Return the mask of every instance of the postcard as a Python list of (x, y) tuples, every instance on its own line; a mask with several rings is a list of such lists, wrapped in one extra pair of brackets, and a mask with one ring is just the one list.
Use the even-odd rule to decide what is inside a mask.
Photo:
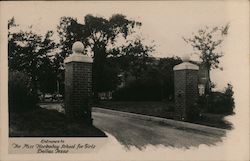
[(0, 1), (0, 58), (1, 62), (0, 105), (0, 160), (6, 161), (53, 160), (179, 160), (237, 160), (244, 161), (249, 160), (249, 26), (249, 1)]

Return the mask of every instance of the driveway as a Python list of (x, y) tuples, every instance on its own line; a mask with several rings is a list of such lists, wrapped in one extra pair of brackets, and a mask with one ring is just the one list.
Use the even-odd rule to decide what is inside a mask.
[(158, 122), (134, 118), (125, 116), (117, 115), (113, 113), (104, 113), (100, 111), (94, 111), (92, 114), (94, 121), (94, 125), (98, 128), (107, 133), (113, 136), (123, 145), (128, 148), (134, 146), (140, 149), (144, 148), (148, 145), (155, 145), (153, 146), (161, 145), (179, 148), (189, 148), (193, 146), (196, 147), (202, 144), (210, 145), (214, 145), (217, 143), (222, 141), (223, 134), (220, 135), (211, 133), (202, 132), (194, 130), (188, 129), (181, 129), (173, 126)]
[[(142, 149), (148, 145), (155, 145), (153, 146), (161, 145), (171, 147), (184, 148), (197, 147), (202, 144), (209, 145), (211, 146), (222, 141), (222, 139), (225, 133), (212, 132), (203, 132), (186, 128), (186, 129), (181, 128), (154, 121), (139, 119), (132, 117), (119, 115), (116, 111), (115, 113), (103, 112), (99, 110), (93, 110), (92, 114), (93, 120), (94, 125), (98, 128), (107, 133), (115, 137), (119, 143), (128, 148), (132, 146)], [(40, 106), (44, 108), (56, 110), (60, 112), (64, 112), (61, 104), (40, 104)]]

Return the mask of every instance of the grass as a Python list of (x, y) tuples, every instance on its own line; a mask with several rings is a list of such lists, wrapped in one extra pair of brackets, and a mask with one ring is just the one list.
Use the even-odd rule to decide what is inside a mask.
[[(108, 109), (139, 114), (150, 115), (148, 116), (153, 116), (170, 119), (174, 119), (174, 113), (175, 103), (173, 102), (149, 102), (145, 101), (141, 102), (129, 101), (102, 101), (98, 103), (100, 104), (95, 104), (94, 106)], [(193, 121), (187, 121), (189, 122), (208, 126), (220, 128), (225, 129), (230, 129), (232, 128), (232, 124), (223, 119), (226, 115), (209, 114), (207, 113), (202, 113), (202, 115), (199, 120)]]
[(9, 115), (9, 136), (12, 137), (40, 137), (44, 136), (49, 137), (73, 137), (77, 136), (86, 137), (104, 137), (106, 136), (102, 131), (91, 125), (87, 125), (83, 122), (72, 122), (67, 119), (65, 114), (59, 112), (55, 110), (50, 110), (41, 108), (37, 108), (35, 109), (30, 111), (24, 112), (11, 112)]
[(172, 118), (172, 114), (174, 109), (174, 102), (149, 102), (125, 101), (102, 101), (98, 104), (94, 105), (95, 106), (104, 108), (109, 109), (121, 111), (147, 115), (160, 117), (167, 118)]
[(226, 115), (227, 116), (229, 115), (218, 114), (202, 113), (201, 119), (199, 120), (193, 121), (193, 123), (201, 124), (203, 125), (215, 127), (219, 128), (228, 129), (229, 129), (229, 130), (233, 128), (233, 127), (232, 123), (229, 122), (224, 119)]

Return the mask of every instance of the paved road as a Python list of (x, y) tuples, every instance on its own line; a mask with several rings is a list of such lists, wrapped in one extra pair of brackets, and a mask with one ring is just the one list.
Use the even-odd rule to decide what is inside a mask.
[(153, 145), (161, 145), (181, 148), (186, 147), (184, 148), (189, 148), (192, 146), (199, 146), (200, 144), (213, 145), (221, 141), (222, 141), (222, 136), (218, 136), (218, 135), (190, 130), (179, 129), (168, 125), (152, 121), (140, 120), (138, 119), (111, 114), (98, 112), (94, 112), (92, 113), (94, 120), (94, 125), (98, 128), (112, 135), (123, 145), (128, 148), (131, 146), (135, 146), (140, 149), (141, 149), (150, 144)]

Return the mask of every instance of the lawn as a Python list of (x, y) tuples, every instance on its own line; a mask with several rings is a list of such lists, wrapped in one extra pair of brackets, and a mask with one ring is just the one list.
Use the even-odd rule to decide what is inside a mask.
[[(97, 107), (115, 110), (126, 112), (129, 112), (138, 114), (142, 114), (146, 115), (159, 117), (163, 118), (172, 119), (174, 118), (174, 113), (175, 103), (173, 102), (149, 102), (145, 101), (141, 102), (131, 101), (102, 101), (98, 103), (100, 104), (96, 104), (93, 106)], [(232, 124), (223, 119), (226, 115), (211, 114), (207, 113), (202, 113), (200, 119), (195, 121), (187, 121), (189, 122), (214, 127), (226, 129), (230, 129), (232, 128)]]
[(33, 137), (39, 136), (40, 137), (44, 136), (51, 137), (72, 137), (76, 136), (87, 137), (105, 137), (106, 135), (100, 130), (93, 126), (89, 126), (83, 123), (82, 121), (81, 123), (73, 122), (67, 120), (66, 115), (55, 110), (50, 110), (42, 108), (37, 108), (35, 109), (30, 111), (17, 113), (13, 112), (9, 114), (9, 136), (12, 137), (21, 137), (19, 136), (26, 137), (30, 136)]
[(147, 115), (160, 117), (167, 118), (173, 118), (174, 104), (174, 102), (148, 102), (124, 101), (102, 101), (98, 104), (97, 104), (93, 106), (104, 108), (121, 111)]

